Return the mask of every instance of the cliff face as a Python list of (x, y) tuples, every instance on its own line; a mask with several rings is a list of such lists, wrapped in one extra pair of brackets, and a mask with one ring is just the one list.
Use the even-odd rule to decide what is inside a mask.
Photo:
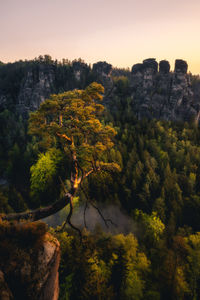
[[(60, 256), (60, 247), (59, 242), (48, 233), (38, 239), (34, 244), (30, 245), (30, 241), (26, 241), (31, 238), (31, 231), (28, 238), (24, 240), (25, 236), (18, 243), (15, 233), (12, 233), (12, 238), (9, 242), (9, 236), (2, 239), (1, 244), (0, 277), (0, 299), (7, 299), (48, 300), (57, 300), (59, 292), (58, 271)], [(5, 248), (7, 245), (7, 253)], [(11, 245), (12, 242), (13, 248)]]
[(94, 64), (93, 65), (93, 73), (95, 76), (96, 80), (102, 84), (104, 86), (105, 90), (105, 94), (109, 93), (112, 89), (113, 85), (113, 82), (111, 77), (112, 71), (112, 65), (105, 62), (99, 62)]
[(97, 81), (103, 84), (106, 90), (112, 87), (112, 81), (110, 77), (112, 66), (105, 62), (101, 62), (94, 64), (93, 69), (81, 60), (70, 62), (58, 63), (52, 60), (48, 57), (34, 61), (20, 62), (10, 64), (0, 65), (0, 110), (10, 107), (18, 112), (22, 115), (26, 116), (28, 112), (36, 110), (42, 102), (52, 94), (74, 89), (82, 89), (92, 82)]
[(169, 120), (180, 120), (185, 121), (194, 120), (198, 121), (199, 117), (199, 100), (195, 99), (189, 77), (187, 74), (187, 63), (182, 60), (176, 60), (174, 72), (170, 72), (170, 64), (166, 61), (161, 61), (159, 64), (159, 72), (158, 69), (158, 63), (153, 59), (148, 59), (143, 61), (143, 64), (137, 64), (132, 67), (131, 85), (132, 87), (132, 102), (133, 108), (139, 119), (145, 117), (150, 118), (154, 117), (155, 118)]
[(104, 102), (109, 108), (109, 102), (112, 110), (115, 88), (115, 84), (113, 78), (123, 76), (127, 77), (130, 83), (129, 90), (132, 99), (131, 104), (133, 111), (139, 119), (144, 117), (149, 118), (156, 118), (168, 120), (178, 120), (185, 121), (194, 120), (199, 121), (200, 101), (200, 81), (197, 80), (195, 85), (191, 86), (190, 77), (187, 73), (187, 63), (182, 60), (176, 60), (174, 72), (170, 72), (170, 66), (168, 62), (164, 60), (158, 64), (155, 59), (145, 59), (142, 64), (133, 65), (131, 72), (127, 70), (113, 69), (111, 65), (105, 62), (99, 62), (94, 64), (92, 68), (80, 60), (65, 64), (59, 64), (50, 60), (47, 56), (47, 61), (45, 60), (25, 64), (21, 71), (21, 67), (12, 65), (8, 67), (9, 72), (7, 77), (5, 76), (6, 72), (6, 66), (0, 66), (0, 109), (5, 108), (10, 103), (14, 104), (15, 108), (20, 114), (25, 115), (30, 111), (36, 110), (44, 99), (48, 98), (50, 94), (57, 93), (76, 88), (84, 88), (91, 82), (96, 81), (102, 84), (105, 88), (105, 95)]
[(20, 112), (29, 111), (33, 111), (37, 109), (39, 107), (40, 103), (44, 101), (54, 90), (55, 74), (52, 68), (51, 67), (47, 67), (43, 65), (40, 65), (39, 67), (37, 79), (34, 75), (35, 75), (33, 70), (32, 69), (28, 70), (28, 71), (25, 77), (20, 86), (20, 89), (17, 101), (17, 108)]

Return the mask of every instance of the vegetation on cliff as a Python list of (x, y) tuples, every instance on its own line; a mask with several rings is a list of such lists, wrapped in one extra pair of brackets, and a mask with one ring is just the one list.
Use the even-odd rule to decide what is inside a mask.
[[(61, 182), (64, 194), (58, 191), (54, 196), (57, 201), (50, 205), (43, 208), (39, 208), (28, 212), (13, 214), (2, 216), (2, 220), (25, 220), (36, 221), (54, 214), (69, 204), (70, 208), (66, 221), (69, 225), (78, 231), (81, 236), (81, 231), (71, 223), (71, 218), (73, 211), (73, 199), (79, 188), (89, 175), (93, 173), (104, 172), (108, 171), (113, 172), (121, 169), (116, 163), (106, 160), (104, 153), (110, 149), (113, 145), (112, 139), (116, 133), (114, 129), (108, 125), (104, 125), (98, 118), (104, 110), (104, 106), (96, 102), (102, 100), (103, 86), (96, 83), (92, 83), (84, 90), (76, 90), (52, 96), (41, 104), (39, 109), (30, 115), (29, 124), (29, 133), (37, 137), (35, 142), (40, 150), (47, 151), (43, 154), (40, 154), (37, 163), (31, 167), (31, 192), (33, 199), (37, 199), (39, 194), (46, 195), (48, 189), (50, 193), (54, 191), (51, 187), (54, 182), (58, 181), (58, 175)], [(59, 174), (59, 165), (61, 164), (65, 174), (64, 180), (66, 180), (66, 173), (69, 177), (70, 186), (68, 191)], [(67, 156), (68, 164), (64, 164)]]
[[(93, 233), (84, 232), (81, 246), (77, 233), (68, 228), (64, 233), (54, 233), (60, 241), (63, 254), (60, 269), (61, 299), (113, 299), (198, 299), (200, 295), (198, 285), (200, 278), (200, 240), (199, 236), (200, 226), (199, 220), (200, 210), (200, 128), (193, 122), (187, 123), (150, 119), (137, 120), (131, 105), (129, 80), (126, 76), (116, 77), (114, 79), (114, 90), (108, 111), (103, 111), (97, 122), (96, 114), (102, 110), (102, 105), (93, 103), (91, 107), (93, 113), (84, 110), (85, 97), (90, 90), (73, 91), (53, 96), (43, 104), (39, 110), (32, 115), (29, 130), (39, 137), (28, 136), (26, 121), (11, 110), (5, 108), (0, 114), (1, 133), (0, 154), (1, 185), (0, 190), (0, 208), (2, 213), (21, 212), (29, 208), (35, 209), (39, 206), (51, 205), (56, 198), (62, 197), (63, 187), (59, 179), (63, 182), (66, 189), (75, 189), (74, 184), (78, 184), (81, 189), (76, 189), (78, 200), (81, 205), (92, 203), (97, 207), (99, 203), (106, 208), (107, 204), (117, 205), (127, 214), (134, 224), (130, 234), (124, 234), (113, 236), (108, 233), (104, 233), (97, 227)], [(68, 107), (63, 115), (59, 114), (62, 102)], [(78, 165), (73, 164), (73, 152), (75, 148)], [(104, 133), (109, 139), (99, 133), (98, 128), (108, 130)], [(108, 169), (115, 170), (120, 168), (122, 172), (104, 172)], [(83, 118), (89, 118), (86, 127)], [(98, 84), (92, 86), (103, 91)], [(86, 176), (82, 185), (78, 182)], [(196, 78), (193, 84), (200, 80)], [(74, 136), (74, 146), (71, 140)], [(115, 161), (117, 165), (109, 164)]]

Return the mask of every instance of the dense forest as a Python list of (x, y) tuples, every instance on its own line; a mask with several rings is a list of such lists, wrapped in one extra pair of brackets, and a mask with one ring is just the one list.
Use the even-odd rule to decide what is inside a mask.
[[(90, 201), (104, 210), (111, 205), (122, 211), (132, 223), (130, 232), (120, 232), (120, 225), (117, 234), (112, 234), (112, 228), (118, 225), (109, 223), (110, 232), (97, 224), (91, 233), (87, 228), (82, 228), (83, 239), (81, 243), (77, 232), (68, 226), (63, 232), (58, 233), (55, 228), (48, 228), (61, 242), (62, 255), (60, 269), (60, 299), (189, 299), (194, 300), (200, 297), (200, 195), (200, 128), (195, 122), (176, 122), (154, 119), (145, 119), (138, 120), (131, 105), (129, 76), (121, 70), (120, 76), (113, 76), (114, 91), (109, 104), (100, 119), (101, 124), (114, 128), (113, 146), (106, 150), (102, 158), (105, 163), (114, 162), (121, 168), (116, 172), (104, 172), (91, 174), (84, 183), (77, 195), (77, 207), (89, 205)], [(70, 160), (59, 151), (59, 144), (43, 153), (45, 147), (39, 143), (36, 136), (31, 135), (27, 119), (15, 111), (14, 103), (10, 102), (8, 106), (2, 108), (0, 114), (0, 213), (19, 212), (50, 204), (60, 195), (60, 178), (66, 178), (70, 165)], [(0, 68), (5, 68), (5, 73), (1, 72), (0, 87), (9, 90), (15, 95), (19, 86), (16, 79), (16, 86), (9, 86), (11, 75), (15, 78), (15, 73), (10, 71), (2, 64)], [(70, 68), (71, 64), (67, 62), (59, 63), (54, 63), (61, 77), (63, 68)], [(95, 77), (80, 83), (79, 88), (85, 88)], [(24, 62), (18, 62), (22, 72), (28, 65)], [(192, 84), (196, 86), (200, 78), (192, 76)], [(38, 181), (38, 173), (47, 174)], [(73, 89), (73, 81), (65, 89)], [(69, 181), (65, 181), (65, 187), (69, 186)], [(59, 87), (54, 93), (62, 92)], [(37, 62), (31, 62), (37, 68)], [(45, 63), (49, 63), (47, 56)]]

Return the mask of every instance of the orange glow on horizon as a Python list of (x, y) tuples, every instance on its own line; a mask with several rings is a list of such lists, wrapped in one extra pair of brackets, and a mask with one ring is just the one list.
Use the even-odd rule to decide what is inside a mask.
[(10, 62), (22, 59), (32, 59), (41, 55), (48, 54), (57, 59), (67, 58), (71, 60), (81, 57), (87, 63), (93, 63), (99, 61), (106, 61), (117, 67), (131, 68), (133, 64), (138, 63), (147, 58), (154, 57), (158, 62), (163, 59), (169, 60), (173, 72), (175, 59), (185, 59), (188, 64), (188, 70), (195, 74), (200, 74), (200, 41), (199, 37), (200, 19), (200, 0), (170, 0), (166, 1), (158, 0), (143, 0), (139, 1), (133, 0), (86, 0), (77, 2), (70, 0), (60, 0), (56, 1), (46, 0), (41, 1), (21, 0), (16, 1), (8, 0), (1, 3), (0, 20), (1, 31), (0, 40), (1, 46), (0, 61)]

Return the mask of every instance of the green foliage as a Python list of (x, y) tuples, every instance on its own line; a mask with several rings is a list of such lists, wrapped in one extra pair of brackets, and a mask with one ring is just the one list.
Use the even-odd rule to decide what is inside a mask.
[(146, 240), (145, 243), (152, 246), (158, 243), (163, 235), (165, 227), (165, 226), (157, 215), (156, 211), (151, 213), (153, 214), (149, 215), (142, 212), (143, 211), (136, 210), (134, 215), (134, 219), (138, 222), (139, 225), (138, 225), (141, 231), (142, 237), (142, 239)]
[[(43, 239), (47, 231), (47, 227), (45, 223), (41, 222), (31, 223), (21, 224), (23, 225), (9, 223), (0, 221), (0, 234), (1, 248), (0, 246), (1, 252), (1, 258), (4, 252), (4, 255), (12, 255), (12, 252), (13, 248), (14, 244), (20, 245), (20, 247), (33, 247), (34, 244)], [(11, 249), (9, 249), (11, 253), (8, 253), (8, 249), (4, 248), (3, 246), (4, 242), (6, 244), (10, 244), (10, 247), (12, 247), (12, 251)]]
[(53, 183), (58, 170), (58, 168), (60, 164), (63, 159), (62, 152), (57, 149), (50, 149), (49, 151), (43, 154), (43, 153), (40, 154), (37, 163), (31, 167), (31, 189), (34, 194), (35, 194), (46, 191)]
[(7, 213), (12, 212), (12, 209), (8, 203), (8, 192), (7, 188), (2, 189), (4, 188), (2, 188), (0, 191), (0, 213)]
[(85, 232), (83, 244), (80, 245), (76, 236), (72, 236), (65, 232), (57, 236), (61, 242), (62, 256), (60, 268), (60, 279), (61, 285), (60, 298), (63, 299), (134, 299), (143, 299), (143, 294), (145, 287), (147, 275), (149, 272), (150, 263), (144, 253), (139, 250), (137, 240), (132, 234), (125, 236), (121, 234), (120, 235), (112, 236), (101, 233), (96, 234), (89, 234)]
[(125, 96), (130, 93), (130, 84), (128, 78), (125, 76), (116, 76), (118, 77), (113, 77), (113, 81), (116, 89), (116, 94), (121, 96)]
[[(12, 64), (0, 64), (0, 88), (6, 96), (8, 107), (0, 111), (0, 170), (2, 186), (0, 190), (0, 209), (3, 213), (25, 210), (29, 207), (37, 207), (53, 201), (60, 195), (59, 175), (63, 180), (67, 188), (71, 185), (63, 179), (69, 178), (71, 166), (70, 153), (75, 149), (81, 167), (87, 172), (96, 161), (95, 169), (102, 168), (102, 173), (91, 174), (84, 187), (90, 199), (106, 204), (116, 203), (134, 219), (136, 238), (131, 235), (108, 236), (104, 234), (86, 234), (85, 242), (80, 246), (76, 235), (64, 233), (58, 236), (61, 242), (62, 256), (60, 272), (61, 286), (61, 299), (189, 299), (199, 299), (200, 295), (199, 283), (200, 279), (199, 247), (200, 213), (200, 129), (193, 124), (152, 120), (136, 120), (132, 107), (131, 90), (128, 71), (121, 72), (114, 70), (112, 95), (107, 104), (110, 111), (105, 112), (101, 102), (103, 87), (94, 82), (85, 88), (93, 79), (92, 71), (82, 60), (71, 62), (67, 60), (60, 62), (53, 61), (51, 57), (46, 55), (29, 62), (19, 62)], [(15, 113), (15, 104), (22, 80), (29, 69), (34, 79), (37, 82), (41, 66), (47, 73), (50, 67), (55, 76), (54, 94), (42, 104), (39, 110), (31, 115), (28, 132), (35, 135), (32, 139), (27, 134), (27, 122)], [(199, 77), (192, 76), (192, 85), (195, 91), (195, 99), (199, 98)], [(75, 77), (73, 67), (81, 67), (83, 71), (79, 82)], [(1, 232), (2, 236), (17, 236), (12, 228)], [(25, 240), (36, 233), (27, 230), (27, 234), (22, 235), (21, 240)], [(84, 193), (80, 192), (77, 199), (86, 201)], [(37, 160), (38, 153), (45, 151)], [(75, 86), (80, 89), (71, 91)]]
[(195, 234), (189, 235), (189, 236), (185, 238), (186, 243), (187, 243), (188, 250), (187, 259), (187, 270), (186, 275), (188, 279), (190, 292), (189, 293), (191, 297), (191, 299), (197, 299), (199, 295), (199, 292), (198, 283), (200, 279), (200, 233), (198, 232)]
[[(49, 238), (49, 234), (47, 232), (47, 227), (45, 223), (40, 222), (21, 224), (18, 223), (14, 224), (0, 221), (0, 267), (6, 279), (6, 285), (12, 292), (12, 299), (31, 299), (38, 298), (36, 294), (36, 289), (32, 288), (41, 282), (41, 265), (39, 262), (39, 257), (41, 257), (41, 250), (44, 246), (44, 242)], [(5, 297), (1, 294), (1, 299)], [(1, 288), (3, 286), (0, 284)]]
[(102, 94), (104, 90), (100, 84), (92, 83), (84, 90), (75, 90), (56, 95), (52, 95), (51, 98), (42, 103), (39, 109), (31, 115), (29, 123), (29, 133), (36, 135), (40, 138), (40, 144), (44, 149), (61, 144), (64, 151), (69, 154), (69, 151), (75, 151), (80, 165), (86, 170), (91, 169), (91, 164), (99, 160), (104, 152), (113, 146), (112, 138), (116, 133), (113, 128), (100, 122), (99, 118), (104, 108), (104, 107), (96, 101), (102, 100)]

